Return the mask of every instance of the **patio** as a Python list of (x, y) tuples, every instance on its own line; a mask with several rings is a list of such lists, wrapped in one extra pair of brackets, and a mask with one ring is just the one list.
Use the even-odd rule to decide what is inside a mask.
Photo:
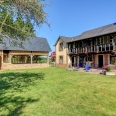
[[(88, 70), (84, 70), (84, 68), (78, 68), (80, 69), (75, 68), (71, 68), (67, 70), (71, 70), (79, 72), (84, 72), (96, 74), (100, 74), (102, 72), (102, 68), (94, 69), (96, 68), (91, 68), (91, 69), (87, 71)], [(111, 73), (112, 72), (115, 72), (116, 75), (116, 70), (112, 69)]]

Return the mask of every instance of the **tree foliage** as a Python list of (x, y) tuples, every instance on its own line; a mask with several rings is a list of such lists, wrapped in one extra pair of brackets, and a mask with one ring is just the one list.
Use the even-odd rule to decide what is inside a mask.
[(45, 8), (48, 4), (43, 0), (0, 0), (0, 34), (1, 42), (3, 42), (5, 36), (5, 38), (13, 39), (15, 42), (16, 44), (19, 40), (21, 42), (25, 40), (29, 36), (35, 36), (34, 25), (41, 27), (40, 26), (45, 23), (49, 25), (47, 21), (47, 15), (44, 11), (44, 6)]

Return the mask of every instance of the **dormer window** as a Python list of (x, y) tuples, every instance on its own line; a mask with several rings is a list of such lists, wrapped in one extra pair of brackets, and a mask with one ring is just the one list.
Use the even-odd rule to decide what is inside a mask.
[(63, 43), (61, 43), (63, 42), (59, 43), (59, 51), (62, 51), (63, 49)]

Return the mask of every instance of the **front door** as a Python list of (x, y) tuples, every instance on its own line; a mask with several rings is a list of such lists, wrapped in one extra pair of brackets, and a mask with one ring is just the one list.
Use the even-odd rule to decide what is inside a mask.
[(99, 55), (98, 58), (98, 67), (101, 68), (102, 68), (103, 64), (103, 55)]
[(72, 58), (72, 66), (74, 66), (74, 55)]
[(79, 67), (83, 67), (84, 60), (84, 56), (80, 56), (79, 59)]

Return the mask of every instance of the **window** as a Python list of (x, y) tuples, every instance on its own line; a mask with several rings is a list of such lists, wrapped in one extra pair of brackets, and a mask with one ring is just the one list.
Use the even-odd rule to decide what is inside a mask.
[(112, 37), (111, 39), (110, 37), (110, 43), (114, 42), (113, 41)]
[(97, 45), (100, 45), (100, 38), (97, 38)]
[(81, 49), (82, 45), (82, 41), (79, 42), (79, 46)]
[(84, 46), (87, 47), (88, 45), (88, 40), (85, 40), (84, 42)]
[(108, 45), (110, 43), (110, 39), (108, 35), (107, 37), (107, 41), (106, 39)]
[(73, 43), (73, 48), (75, 48), (75, 43)]
[(78, 43), (76, 41), (76, 48), (78, 48)]
[(116, 35), (113, 39), (113, 40), (116, 45)]
[(92, 61), (92, 56), (88, 56), (90, 57), (86, 57), (85, 61), (86, 59), (86, 62), (91, 61)]
[(95, 45), (95, 39), (92, 39), (92, 45)]
[(104, 44), (107, 44), (107, 36), (104, 36)]
[(101, 44), (105, 43), (103, 42), (103, 38), (101, 38)]
[(90, 46), (90, 40), (88, 40), (88, 46)]
[(59, 51), (62, 51), (63, 49), (63, 43), (59, 43)]
[(89, 58), (88, 56), (88, 61), (92, 61), (92, 56), (90, 56)]
[(62, 64), (63, 62), (63, 56), (59, 56), (59, 63)]

